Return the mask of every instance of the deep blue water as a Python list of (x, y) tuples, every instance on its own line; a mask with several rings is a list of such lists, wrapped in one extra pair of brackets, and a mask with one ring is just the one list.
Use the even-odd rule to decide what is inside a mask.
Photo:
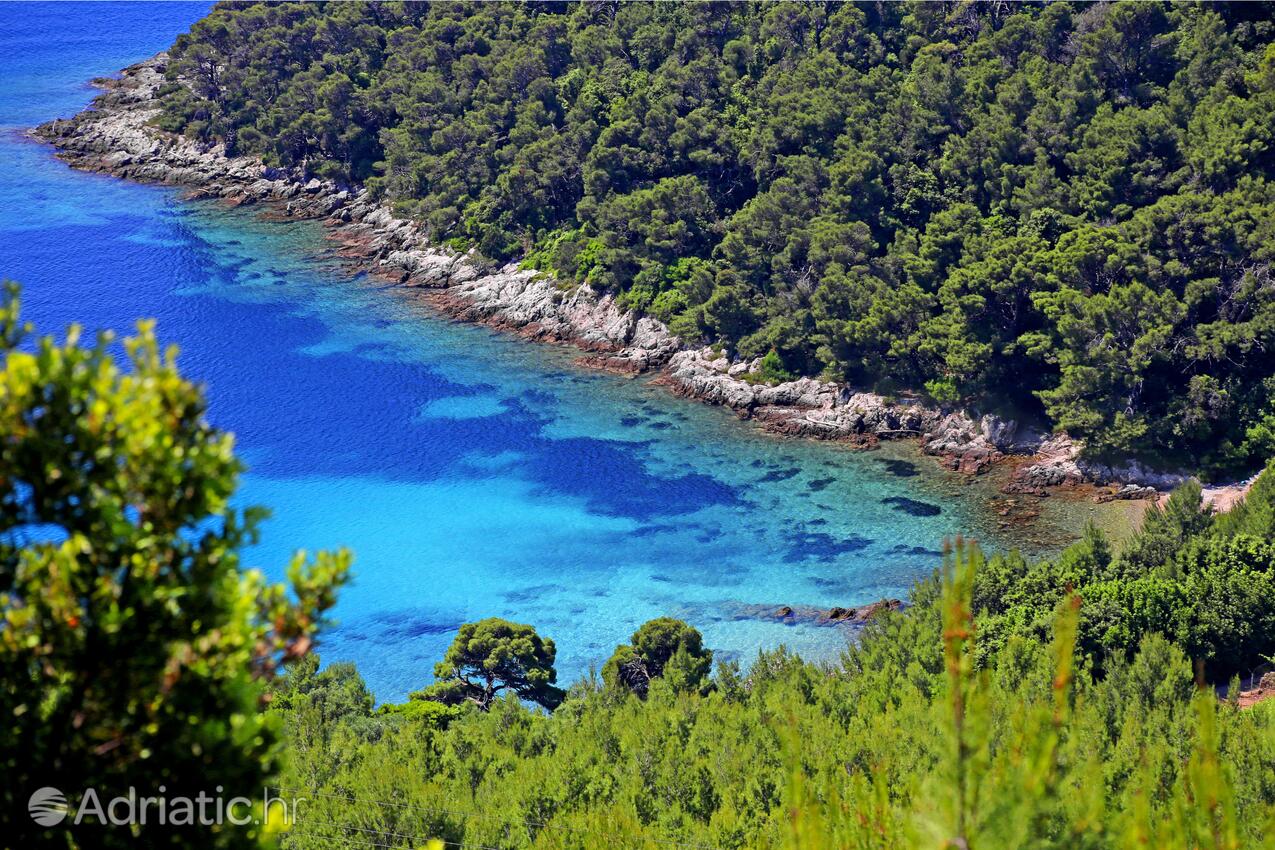
[(356, 577), (336, 608), (339, 624), (321, 644), (324, 660), (354, 659), (380, 699), (395, 699), (426, 683), (459, 622), (494, 614), (532, 623), (558, 643), (561, 677), (568, 682), (598, 663), (643, 620), (666, 613), (688, 618), (723, 656), (749, 657), (781, 643), (823, 657), (844, 645), (841, 631), (736, 618), (739, 603), (851, 605), (899, 595), (937, 563), (936, 550), (947, 533), (973, 531), (994, 546), (1006, 543), (970, 491), (900, 447), (869, 454), (766, 437), (722, 411), (676, 400), (644, 383), (576, 369), (569, 354), (434, 318), (405, 292), (345, 274), (332, 259), (318, 225), (265, 223), (249, 212), (180, 200), (178, 191), (73, 172), (21, 133), (28, 126), (81, 109), (94, 94), (84, 83), (162, 49), (207, 10), (199, 4), (0, 4), (0, 274), (25, 284), (25, 314), (42, 330), (60, 333), (69, 322), (127, 332), (136, 317), (156, 316), (162, 340), (179, 344), (184, 371), (207, 384), (212, 421), (234, 433), (249, 468), (240, 500), (274, 510), (250, 562), (277, 577), (293, 548), (347, 545), (356, 550)]

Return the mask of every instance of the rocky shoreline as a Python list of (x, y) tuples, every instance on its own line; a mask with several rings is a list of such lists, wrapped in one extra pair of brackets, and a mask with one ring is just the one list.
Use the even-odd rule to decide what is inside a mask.
[[(207, 146), (151, 127), (167, 58), (163, 53), (123, 71), (120, 78), (94, 81), (104, 89), (90, 108), (70, 119), (47, 122), (32, 132), (58, 149), (58, 156), (76, 168), (140, 181), (185, 186), (197, 198), (218, 198), (235, 205), (269, 204), (270, 215), (288, 219), (316, 219), (328, 226), (342, 257), (400, 285), (420, 289), (429, 303), (452, 318), (508, 330), (532, 340), (574, 345), (582, 351), (581, 363), (625, 374), (658, 374), (657, 381), (678, 395), (723, 406), (777, 434), (871, 445), (882, 439), (911, 438), (949, 469), (975, 474), (997, 463), (1013, 463), (1016, 469), (1005, 492), (1042, 496), (1059, 487), (1105, 485), (1096, 498), (1151, 498), (1185, 480), (1185, 474), (1157, 473), (1133, 462), (1117, 468), (1085, 462), (1073, 440), (990, 415), (936, 409), (910, 399), (892, 399), (808, 377), (772, 386), (758, 381), (759, 362), (733, 361), (711, 348), (689, 348), (659, 321), (620, 310), (610, 295), (596, 293), (587, 286), (566, 288), (551, 276), (511, 264), (489, 269), (473, 254), (460, 254), (432, 243), (420, 227), (371, 199), (365, 189), (337, 185), (264, 165), (258, 158), (227, 155), (223, 145)], [(1216, 490), (1226, 501), (1234, 487)]]

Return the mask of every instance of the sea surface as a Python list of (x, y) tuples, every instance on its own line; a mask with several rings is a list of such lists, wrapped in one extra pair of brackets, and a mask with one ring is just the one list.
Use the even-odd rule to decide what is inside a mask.
[(61, 335), (69, 322), (127, 333), (137, 317), (156, 317), (161, 340), (178, 344), (183, 371), (207, 385), (212, 421), (233, 433), (249, 468), (238, 501), (269, 506), (273, 514), (248, 562), (277, 577), (293, 549), (349, 546), (356, 552), (355, 579), (342, 596), (320, 650), (325, 661), (355, 660), (380, 700), (397, 700), (425, 684), (460, 622), (495, 615), (531, 623), (557, 643), (561, 683), (569, 683), (600, 663), (643, 620), (667, 613), (698, 626), (719, 656), (748, 662), (761, 649), (786, 645), (811, 657), (835, 657), (848, 637), (839, 627), (791, 626), (750, 615), (748, 606), (853, 605), (906, 595), (911, 584), (938, 566), (943, 538), (963, 531), (995, 549), (1018, 545), (1037, 553), (1057, 550), (1089, 518), (1118, 528), (1130, 509), (1046, 499), (1039, 519), (1022, 529), (1002, 527), (994, 480), (974, 481), (946, 472), (905, 444), (862, 453), (831, 445), (771, 438), (722, 410), (675, 399), (655, 386), (574, 367), (572, 353), (437, 319), (407, 292), (352, 274), (335, 260), (319, 225), (263, 222), (255, 212), (181, 200), (181, 191), (74, 172), (25, 135), (26, 127), (82, 109), (94, 94), (86, 82), (155, 53), (206, 12), (208, 3), (0, 4), (0, 275), (24, 283), (25, 314), (41, 330)]

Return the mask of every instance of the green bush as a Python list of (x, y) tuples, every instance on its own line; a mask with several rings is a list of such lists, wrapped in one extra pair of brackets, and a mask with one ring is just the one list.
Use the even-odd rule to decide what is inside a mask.
[(698, 630), (683, 621), (668, 617), (662, 617), (644, 623), (630, 638), (630, 644), (619, 646), (603, 667), (602, 676), (608, 687), (628, 689), (644, 699), (654, 679), (664, 678), (675, 692), (698, 691), (707, 687), (714, 653), (703, 646), (702, 636)]
[[(193, 798), (216, 787), (256, 801), (282, 767), (278, 723), (262, 710), (267, 681), (281, 662), (305, 657), (349, 570), (349, 553), (297, 554), (287, 569), (289, 585), (271, 584), (258, 572), (240, 569), (239, 549), (254, 539), (262, 510), (231, 507), (241, 467), (232, 451), (232, 437), (207, 424), (202, 390), (179, 375), (173, 348), (161, 354), (150, 322), (139, 322), (137, 336), (123, 341), (128, 363), (116, 364), (108, 335), (85, 347), (74, 325), (60, 346), (49, 336), (19, 348), (27, 329), (19, 320), (16, 287), (9, 285), (0, 307), (0, 714), (6, 726), (0, 742), (6, 844), (30, 848), (79, 846), (79, 840), (96, 847), (248, 847), (274, 843), (264, 824), (203, 826), (140, 824), (133, 829), (94, 827), (92, 818), (73, 831), (39, 826), (24, 811), (30, 794), (41, 787), (61, 788), (75, 807), (80, 794), (95, 791), (103, 805), (135, 788)], [(355, 688), (348, 698), (370, 707), (370, 695)], [(354, 677), (352, 668), (321, 675)], [(327, 719), (337, 722), (345, 715), (329, 710)]]

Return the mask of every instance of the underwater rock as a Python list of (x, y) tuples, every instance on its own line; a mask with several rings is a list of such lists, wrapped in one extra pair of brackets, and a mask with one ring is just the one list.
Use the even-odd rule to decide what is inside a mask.
[(861, 626), (884, 611), (901, 609), (905, 603), (898, 599), (889, 598), (859, 606), (823, 608), (811, 606), (769, 605), (736, 602), (728, 604), (728, 611), (732, 619), (778, 620), (791, 625), (800, 624), (822, 626), (842, 625)]

